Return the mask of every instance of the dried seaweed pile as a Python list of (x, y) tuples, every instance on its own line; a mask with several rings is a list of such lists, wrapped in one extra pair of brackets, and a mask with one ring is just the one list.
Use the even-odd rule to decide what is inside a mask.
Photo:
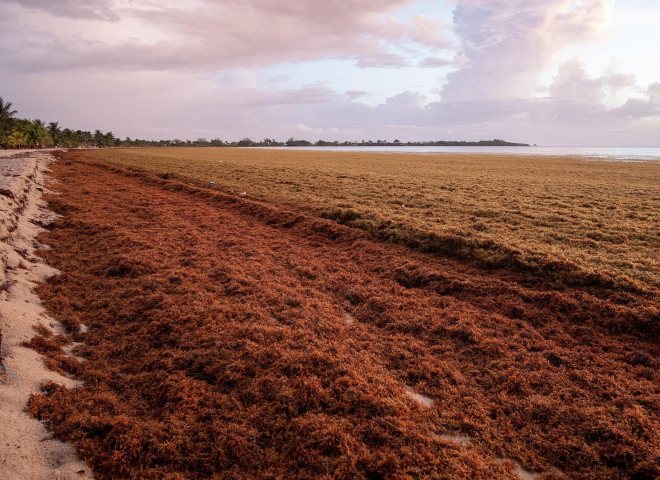
[(83, 363), (62, 355), (59, 338), (37, 337), (34, 345), (50, 357), (52, 366), (79, 376), (86, 386), (71, 391), (51, 384), (31, 400), (31, 413), (47, 422), (57, 436), (72, 441), (100, 478), (511, 478), (523, 469), (551, 478), (655, 478), (657, 474), (659, 420), (657, 306), (649, 297), (590, 292), (589, 288), (547, 289), (525, 282), (524, 272), (486, 271), (462, 263), (371, 240), (352, 229), (333, 222), (234, 199), (173, 182), (62, 159), (53, 168), (61, 195), (50, 197), (51, 206), (64, 216), (40, 239), (54, 248), (44, 255), (62, 274), (39, 288), (50, 311), (84, 344), (74, 350)]
[(614, 162), (565, 157), (541, 157), (471, 154), (420, 154), (224, 148), (134, 148), (130, 149), (105, 149), (75, 152), (76, 158), (107, 162), (201, 185), (237, 195), (245, 191), (247, 197), (306, 210), (368, 232), (377, 238), (427, 252), (436, 252), (486, 267), (499, 267), (544, 273), (544, 282), (575, 285), (614, 284), (619, 289), (660, 290), (660, 162)]

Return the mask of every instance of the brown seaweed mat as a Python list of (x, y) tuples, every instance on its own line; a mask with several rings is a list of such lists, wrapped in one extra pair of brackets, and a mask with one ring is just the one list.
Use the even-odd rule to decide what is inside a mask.
[(51, 365), (84, 380), (84, 387), (72, 390), (48, 384), (30, 403), (31, 414), (45, 421), (57, 437), (72, 441), (99, 478), (329, 478), (356, 479), (449, 478), (504, 479), (516, 478), (651, 479), (658, 475), (659, 422), (657, 302), (647, 297), (604, 298), (583, 287), (552, 289), (526, 282), (519, 271), (491, 270), (369, 239), (364, 233), (332, 221), (143, 174), (77, 161), (63, 153), (52, 169), (60, 194), (49, 196), (50, 206), (63, 216), (40, 239), (53, 248), (43, 255), (63, 273), (38, 289), (50, 312), (68, 327), (74, 340), (85, 342), (73, 351), (82, 361), (62, 354), (61, 339), (40, 335), (32, 344), (50, 357)]

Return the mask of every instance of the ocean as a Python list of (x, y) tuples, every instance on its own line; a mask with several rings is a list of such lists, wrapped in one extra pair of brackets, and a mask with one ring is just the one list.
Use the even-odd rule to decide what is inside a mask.
[(543, 156), (556, 156), (579, 157), (587, 159), (634, 162), (639, 161), (660, 161), (660, 147), (544, 147), (540, 146), (532, 147), (454, 147), (432, 146), (425, 147), (419, 146), (380, 146), (368, 147), (352, 146), (322, 147), (310, 146), (308, 147), (254, 147), (261, 148), (307, 150), (358, 152), (404, 153), (432, 154), (437, 153), (471, 154), (516, 155)]

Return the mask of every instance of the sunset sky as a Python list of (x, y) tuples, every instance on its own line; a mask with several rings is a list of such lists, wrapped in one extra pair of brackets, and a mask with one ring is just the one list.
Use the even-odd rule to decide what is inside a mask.
[(383, 139), (394, 140), (502, 138), (544, 145), (660, 145), (660, 4), (657, 0), (451, 0), (420, 1), (388, 0), (147, 0), (0, 0), (0, 96), (12, 101), (20, 116), (55, 121), (71, 128), (112, 130), (116, 135), (146, 138), (289, 138), (340, 140)]

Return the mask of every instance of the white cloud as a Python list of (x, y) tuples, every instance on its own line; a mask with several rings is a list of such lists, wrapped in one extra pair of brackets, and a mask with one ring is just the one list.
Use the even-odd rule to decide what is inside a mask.
[(620, 90), (635, 87), (635, 79), (633, 75), (612, 72), (596, 77), (590, 77), (584, 63), (577, 58), (561, 64), (558, 72), (548, 90), (550, 96), (559, 99), (568, 99), (576, 102), (598, 104), (604, 104), (611, 98), (615, 98)]
[(539, 75), (550, 63), (558, 51), (571, 43), (591, 40), (607, 26), (614, 0), (458, 0), (454, 13), (455, 32), (460, 40), (462, 53), (467, 59), (467, 65), (448, 76), (448, 82), (443, 89), (442, 96), (447, 101), (458, 101), (485, 98), (531, 97), (534, 93)]
[(369, 55), (359, 56), (356, 62), (356, 66), (362, 68), (400, 68), (408, 66), (408, 64), (405, 58), (399, 55), (386, 52), (380, 52)]

